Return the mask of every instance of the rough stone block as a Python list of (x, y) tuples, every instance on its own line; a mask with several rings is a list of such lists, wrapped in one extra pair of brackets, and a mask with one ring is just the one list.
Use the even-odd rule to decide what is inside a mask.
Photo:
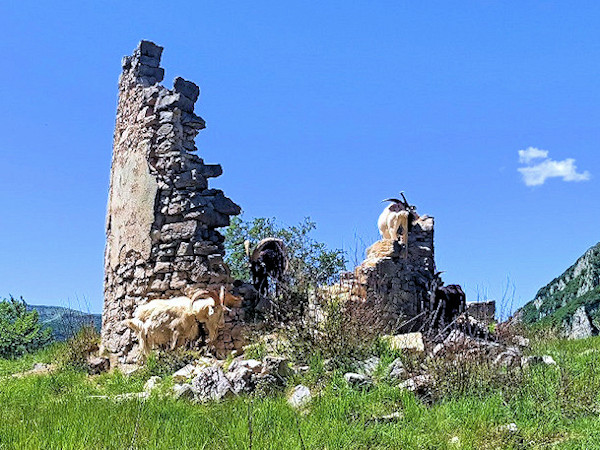
[(196, 102), (199, 96), (200, 91), (198, 86), (194, 83), (186, 80), (180, 77), (176, 77), (174, 81), (174, 90), (180, 93), (188, 98), (194, 102)]

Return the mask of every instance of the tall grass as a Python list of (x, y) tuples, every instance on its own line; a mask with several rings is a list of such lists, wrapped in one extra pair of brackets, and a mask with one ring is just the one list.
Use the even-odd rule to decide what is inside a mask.
[[(15, 361), (0, 360), (0, 415), (0, 448), (37, 449), (142, 448), (177, 449), (248, 449), (250, 442), (248, 412), (251, 404), (252, 449), (447, 449), (598, 448), (600, 440), (600, 337), (581, 341), (545, 340), (535, 344), (534, 354), (552, 354), (559, 367), (536, 367), (526, 370), (516, 386), (496, 385), (490, 390), (467, 390), (439, 398), (429, 403), (384, 381), (369, 391), (354, 391), (348, 387), (339, 371), (323, 382), (322, 360), (314, 359), (308, 374), (296, 376), (289, 384), (303, 382), (311, 387), (315, 396), (306, 414), (298, 413), (287, 405), (284, 393), (261, 398), (240, 396), (218, 403), (199, 405), (162, 396), (173, 382), (164, 377), (166, 386), (142, 403), (135, 399), (119, 402), (91, 397), (141, 391), (147, 374), (142, 373), (127, 377), (118, 372), (90, 377), (80, 370), (66, 368), (49, 375), (14, 378), (6, 375), (31, 367), (32, 362), (50, 362), (55, 356), (50, 349)], [(373, 419), (399, 410), (404, 417), (394, 423), (383, 423)], [(511, 432), (502, 426), (514, 422), (519, 431)], [(384, 355), (385, 363), (394, 355)]]

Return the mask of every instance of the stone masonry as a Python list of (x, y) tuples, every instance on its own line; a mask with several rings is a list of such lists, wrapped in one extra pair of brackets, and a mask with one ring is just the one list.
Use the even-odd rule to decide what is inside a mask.
[[(434, 218), (427, 216), (422, 216), (413, 222), (411, 230), (408, 234), (408, 248), (405, 254), (405, 244), (399, 241), (381, 239), (367, 249), (367, 259), (355, 269), (354, 278), (365, 294), (368, 301), (372, 302), (379, 310), (380, 317), (390, 332), (407, 331), (419, 328), (427, 314), (421, 314), (422, 321), (417, 316), (430, 309), (430, 291), (432, 282), (436, 277), (434, 254)], [(399, 326), (413, 318), (404, 328)]]
[[(208, 188), (208, 179), (222, 175), (222, 167), (217, 164), (207, 164), (196, 154), (195, 137), (205, 126), (204, 120), (194, 113), (194, 105), (200, 95), (198, 86), (179, 77), (174, 80), (173, 90), (158, 84), (164, 79), (164, 70), (159, 66), (163, 48), (147, 41), (142, 41), (132, 55), (123, 59), (120, 79), (106, 226), (105, 272), (102, 344), (112, 363), (132, 362), (136, 355), (134, 336), (122, 323), (123, 319), (132, 317), (137, 305), (158, 298), (168, 298), (189, 293), (190, 289), (203, 287), (212, 288), (231, 283), (229, 272), (223, 261), (224, 251), (223, 236), (215, 229), (229, 225), (230, 216), (239, 214), (241, 209), (220, 190)], [(229, 329), (238, 317), (229, 317)], [(234, 347), (231, 337), (227, 345)]]

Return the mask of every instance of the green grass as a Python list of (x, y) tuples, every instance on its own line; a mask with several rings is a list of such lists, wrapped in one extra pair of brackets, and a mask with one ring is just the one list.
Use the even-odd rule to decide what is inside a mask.
[[(91, 377), (77, 370), (64, 370), (48, 375), (13, 378), (10, 374), (31, 368), (34, 362), (51, 362), (57, 349), (49, 349), (14, 361), (0, 360), (0, 449), (96, 449), (150, 448), (169, 449), (249, 449), (249, 417), (252, 418), (252, 449), (259, 449), (512, 449), (533, 448), (600, 449), (600, 337), (580, 341), (550, 340), (535, 343), (534, 354), (552, 354), (559, 367), (536, 367), (526, 371), (519, 387), (496, 388), (447, 397), (433, 404), (427, 404), (410, 393), (384, 383), (367, 392), (349, 390), (339, 372), (328, 380), (322, 379), (322, 367), (317, 361), (312, 364), (313, 368), (305, 377), (296, 377), (289, 385), (302, 381), (320, 389), (306, 413), (299, 413), (289, 407), (283, 393), (265, 398), (236, 397), (219, 403), (199, 405), (163, 396), (160, 391), (144, 402), (133, 400), (117, 402), (89, 397), (141, 391), (147, 374), (126, 377), (118, 372)], [(400, 410), (404, 418), (393, 424), (376, 423), (372, 418)], [(520, 430), (514, 434), (499, 427), (514, 421)], [(173, 384), (165, 381), (164, 392)]]

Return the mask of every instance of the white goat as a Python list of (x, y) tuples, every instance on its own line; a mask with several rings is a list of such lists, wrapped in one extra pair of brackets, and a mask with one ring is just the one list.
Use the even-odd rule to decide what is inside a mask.
[(378, 227), (383, 239), (394, 240), (399, 240), (398, 232), (402, 227), (402, 238), (401, 242), (407, 243), (410, 210), (399, 200), (395, 199), (387, 199), (386, 201), (394, 202), (386, 207), (380, 215), (378, 221)]
[[(404, 258), (408, 257), (408, 233), (413, 221), (419, 218), (414, 205), (410, 205), (406, 199), (403, 192), (401, 192), (402, 200), (392, 198), (384, 200), (384, 202), (393, 202), (386, 207), (379, 217), (378, 222), (378, 227), (383, 238), (384, 239), (398, 241), (404, 244)], [(401, 228), (402, 234), (401, 239), (399, 239), (398, 233)]]
[[(181, 297), (159, 300), (153, 300), (137, 308), (132, 319), (127, 319), (123, 322), (136, 333), (141, 347), (141, 353), (145, 358), (153, 348), (168, 346), (172, 350), (198, 338), (199, 332), (199, 322), (206, 325), (210, 342), (214, 343), (218, 334), (218, 329), (224, 325), (224, 312), (230, 310), (223, 304), (226, 297), (226, 290), (222, 286), (219, 294), (213, 291), (202, 292), (192, 298), (186, 297)], [(238, 298), (230, 294), (230, 302)]]

